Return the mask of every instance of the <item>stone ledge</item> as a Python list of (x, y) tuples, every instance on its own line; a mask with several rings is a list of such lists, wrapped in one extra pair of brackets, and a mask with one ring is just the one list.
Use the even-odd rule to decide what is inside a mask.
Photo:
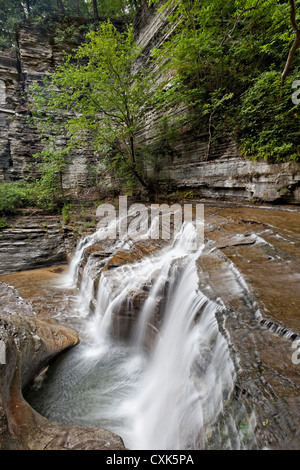
[(33, 410), (23, 397), (22, 391), (36, 376), (42, 368), (53, 360), (57, 355), (78, 344), (79, 340), (76, 331), (47, 319), (39, 319), (33, 316), (21, 317), (14, 315), (0, 315), (0, 340), (5, 343), (5, 359), (0, 366), (0, 450), (117, 450), (125, 449), (122, 439), (113, 433), (99, 428), (88, 428), (80, 426), (68, 426), (50, 422)]

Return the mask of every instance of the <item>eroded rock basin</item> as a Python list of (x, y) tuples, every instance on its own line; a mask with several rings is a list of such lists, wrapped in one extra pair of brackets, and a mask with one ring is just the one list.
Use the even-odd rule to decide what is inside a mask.
[[(243, 418), (238, 419), (239, 434), (244, 431), (245, 448), (296, 449), (300, 447), (300, 366), (297, 354), (297, 339), (300, 334), (300, 212), (296, 207), (282, 208), (234, 207), (205, 204), (205, 228), (206, 246), (197, 261), (200, 289), (208, 298), (222, 306), (222, 310), (216, 312), (219, 330), (226, 340), (236, 371), (230, 406), (241, 406), (245, 411)], [(92, 314), (82, 315), (83, 311), (77, 305), (77, 289), (64, 289), (60, 283), (68, 267), (63, 266), (0, 276), (3, 289), (0, 299), (2, 311), (11, 313), (9, 299), (12, 287), (16, 288), (23, 303), (23, 310), (32, 309), (38, 317), (45, 318), (54, 317), (63, 324), (75, 327), (81, 337), (82, 343), (67, 354), (65, 363), (69, 366), (83, 357), (79, 351), (88, 352), (84, 323)], [(112, 406), (106, 403), (105, 388), (100, 389), (95, 402), (87, 404), (89, 412), (81, 405), (81, 411), (67, 409), (68, 403), (77, 404), (83, 400), (96, 377), (101, 377), (102, 385), (105, 381), (105, 371), (114, 370), (119, 383), (124, 356), (133, 354), (127, 380), (132, 374), (132, 383), (123, 383), (112, 400), (115, 411), (126, 394), (139, 385), (139, 379), (147, 367), (147, 357), (134, 355), (134, 351), (112, 342), (110, 358), (106, 354), (93, 365), (93, 376), (88, 380), (82, 376), (79, 388), (80, 401), (66, 394), (58, 413), (50, 410), (48, 419), (61, 418), (62, 423), (102, 426), (120, 432), (122, 438), (122, 427), (115, 412), (110, 417), (99, 411), (105, 402), (106, 410)], [(199, 437), (195, 441), (200, 448), (238, 448), (242, 446), (234, 438), (221, 440), (220, 436), (228, 427), (228, 423), (223, 417), (219, 424), (220, 432), (211, 431), (204, 443)], [(55, 393), (43, 403), (43, 388), (31, 395), (32, 405), (36, 404), (43, 412), (50, 403), (54, 404)], [(52, 382), (56, 388), (55, 368), (44, 377), (45, 389)], [(107, 271), (112, 278), (118, 266), (119, 253)], [(147, 296), (148, 287), (144, 288), (141, 295), (137, 296), (136, 305), (142, 304)], [(249, 419), (254, 435), (253, 439), (245, 439)], [(64, 373), (61, 360), (57, 369), (61, 387)], [(131, 313), (123, 309), (123, 321), (132, 321)], [(73, 385), (79, 381), (71, 374), (65, 381)], [(123, 255), (122, 264), (132, 262), (132, 257)], [(98, 407), (98, 411), (94, 415), (89, 411)], [(108, 374), (111, 389), (113, 378)], [(159, 321), (150, 326), (157, 329)]]

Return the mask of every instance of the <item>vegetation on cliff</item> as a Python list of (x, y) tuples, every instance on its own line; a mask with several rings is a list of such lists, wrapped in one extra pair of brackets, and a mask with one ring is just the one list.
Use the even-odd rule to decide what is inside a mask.
[[(12, 45), (16, 46), (15, 37), (15, 28), (21, 23), (28, 21), (33, 25), (45, 24), (49, 27), (53, 21), (58, 20), (62, 22), (67, 19), (74, 20), (79, 19), (84, 19), (88, 22), (97, 22), (101, 19), (114, 18), (121, 18), (128, 21), (132, 19), (138, 9), (140, 4), (140, 0), (23, 0), (0, 0), (0, 48), (4, 46), (8, 47)], [(69, 33), (73, 34), (75, 30), (71, 29)]]
[[(38, 204), (52, 207), (57, 194), (63, 195), (62, 176), (69, 162), (72, 148), (92, 144), (98, 160), (113, 173), (116, 182), (123, 189), (133, 188), (137, 185), (153, 189), (153, 181), (149, 180), (147, 168), (163, 164), (166, 150), (170, 153), (185, 132), (198, 140), (202, 135), (207, 143), (206, 159), (211, 158), (213, 148), (226, 136), (232, 136), (239, 144), (243, 156), (253, 159), (263, 158), (271, 162), (300, 161), (300, 127), (299, 99), (291, 99), (300, 81), (299, 49), (300, 35), (299, 23), (300, 0), (164, 0), (148, 0), (154, 15), (166, 10), (168, 18), (165, 29), (159, 33), (165, 39), (144, 58), (144, 67), (140, 67), (143, 51), (134, 40), (134, 31), (129, 24), (142, 4), (145, 9), (146, 1), (130, 0), (97, 1), (43, 0), (12, 1), (0, 0), (0, 27), (4, 41), (9, 41), (12, 26), (25, 19), (37, 24), (59, 15), (63, 18), (82, 18), (92, 25), (83, 42), (73, 54), (67, 56), (63, 64), (47, 82), (38, 84), (33, 91), (35, 102), (34, 118), (44, 140), (44, 150), (37, 156), (41, 178), (38, 184)], [(159, 122), (161, 139), (154, 139), (147, 148), (139, 143), (138, 136), (149, 116), (149, 110), (163, 117)], [(78, 31), (70, 26), (56, 30), (56, 41), (62, 40)], [(58, 135), (66, 136), (66, 145), (62, 147), (57, 145)], [(120, 18), (121, 31), (109, 22), (114, 18)], [(172, 111), (184, 108), (186, 112), (177, 114)], [(157, 130), (151, 129), (151, 135), (158, 135)], [(156, 79), (150, 74), (155, 69)]]
[[(162, 65), (164, 74), (172, 73), (171, 84), (163, 98), (173, 104), (184, 102), (190, 111), (177, 122), (178, 129), (184, 125), (199, 133), (206, 132), (209, 137), (207, 154), (209, 158), (211, 144), (224, 135), (232, 134), (240, 143), (242, 153), (251, 158), (263, 158), (273, 162), (292, 160), (300, 161), (300, 122), (299, 103), (292, 101), (293, 87), (300, 78), (300, 67), (298, 46), (300, 41), (300, 0), (281, 1), (275, 0), (213, 0), (166, 0), (161, 8), (170, 10), (168, 30), (173, 32), (159, 50), (154, 51), (157, 61)], [(151, 0), (150, 4), (155, 4), (158, 0)]]
[[(134, 180), (144, 187), (149, 187), (145, 169), (145, 150), (136, 144), (136, 136), (144, 124), (143, 114), (153, 105), (153, 94), (154, 78), (146, 69), (134, 70), (134, 66), (141, 53), (141, 49), (134, 40), (133, 28), (129, 27), (125, 32), (119, 32), (109, 21), (101, 24), (98, 31), (90, 32), (86, 38), (86, 42), (77, 49), (75, 54), (69, 55), (49, 81), (45, 80), (42, 85), (36, 85), (32, 90), (35, 101), (35, 122), (41, 132), (45, 134), (45, 126), (53, 128), (59, 121), (64, 128), (64, 133), (59, 126), (57, 132), (68, 136), (68, 143), (66, 147), (58, 149), (52, 139), (48, 139), (41, 154), (42, 158), (41, 172), (43, 181), (47, 184), (54, 178), (58, 182), (68, 158), (68, 149), (92, 145), (108, 169), (112, 170), (116, 179), (121, 179), (124, 188)], [(47, 119), (43, 118), (46, 113)]]

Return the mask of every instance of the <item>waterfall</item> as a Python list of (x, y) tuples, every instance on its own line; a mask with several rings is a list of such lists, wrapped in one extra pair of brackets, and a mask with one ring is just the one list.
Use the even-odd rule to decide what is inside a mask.
[[(152, 313), (157, 295), (158, 288), (164, 286), (168, 279), (168, 272), (174, 260), (186, 257), (190, 248), (189, 243), (194, 240), (194, 236), (190, 241), (192, 231), (190, 226), (183, 226), (182, 232), (176, 238), (171, 246), (163, 250), (158, 255), (151, 257), (146, 257), (135, 263), (115, 268), (112, 273), (108, 273), (102, 274), (100, 279), (97, 297), (97, 307), (95, 317), (91, 319), (90, 330), (93, 330), (95, 339), (102, 341), (109, 330), (112, 315), (118, 312), (118, 308), (132, 293), (137, 292), (144, 286), (154, 282), (154, 289), (152, 288), (139, 319), (138, 328), (134, 335), (137, 336), (136, 340), (141, 347), (143, 342), (145, 333), (147, 326), (147, 320)], [(110, 300), (108, 303), (108, 296)]]
[[(95, 233), (88, 235), (80, 239), (70, 263), (69, 269), (64, 279), (65, 287), (72, 287), (77, 286), (78, 280), (79, 268), (80, 268), (85, 251), (99, 241), (103, 240), (108, 239), (116, 233), (116, 228), (122, 221), (114, 218), (108, 225), (104, 227), (100, 227)], [(115, 249), (122, 247), (124, 247), (124, 245), (127, 241), (127, 234), (123, 238), (116, 243)]]
[(216, 314), (222, 307), (207, 298), (199, 289), (199, 276), (197, 268), (197, 261), (204, 247), (200, 246), (196, 252), (189, 250), (196, 237), (195, 226), (186, 223), (171, 245), (152, 257), (147, 257), (135, 263), (115, 268), (112, 273), (102, 273), (98, 287), (96, 315), (91, 318), (88, 327), (95, 348), (105, 341), (111, 324), (113, 314), (117, 313), (123, 301), (146, 284), (152, 285), (140, 313), (136, 328), (133, 332), (133, 343), (136, 348), (143, 348), (148, 325), (154, 313), (158, 297), (166, 295), (164, 311), (161, 313), (163, 320), (159, 336), (151, 354), (148, 369), (133, 396), (121, 404), (119, 412), (131, 425), (126, 434), (129, 448), (138, 449), (171, 449), (204, 448), (207, 443), (207, 435), (211, 433), (218, 417), (223, 411), (223, 403), (229, 400), (234, 387), (235, 369), (230, 356), (227, 342), (218, 329)]
[[(204, 244), (194, 249), (197, 231), (193, 223), (184, 224), (172, 242), (150, 255), (141, 257), (138, 261), (117, 266), (100, 273), (97, 293), (93, 292), (94, 261), (92, 257), (88, 259), (83, 270), (79, 294), (84, 322), (83, 343), (67, 356), (60, 369), (45, 387), (50, 405), (45, 401), (43, 406), (48, 412), (47, 417), (54, 420), (62, 415), (71, 422), (108, 428), (121, 435), (127, 447), (135, 450), (158, 449), (164, 450), (213, 448), (215, 441), (221, 448), (232, 449), (244, 448), (253, 444), (249, 431), (246, 438), (240, 432), (239, 421), (246, 416), (244, 410), (231, 409), (231, 400), (235, 382), (235, 368), (231, 357), (227, 340), (220, 330), (216, 315), (223, 312), (223, 306), (208, 298), (200, 289), (201, 274), (198, 263), (204, 249)], [(129, 345), (116, 344), (109, 335), (113, 319), (136, 292), (147, 293), (132, 331)], [(86, 250), (102, 236), (99, 231), (80, 242), (70, 267), (69, 275), (70, 285), (77, 284), (79, 270)], [(64, 393), (62, 409), (50, 414), (51, 404), (56, 403), (57, 389), (65, 378), (66, 373), (71, 383)], [(160, 325), (152, 345), (145, 356), (144, 346), (149, 325), (155, 323), (157, 313), (160, 319)], [(130, 248), (130, 241), (126, 237), (109, 248), (114, 254), (121, 246)], [(87, 314), (94, 293), (96, 305), (92, 315)]]
[(196, 262), (203, 248), (201, 246), (196, 254), (187, 254), (182, 258), (182, 253), (178, 252), (180, 262), (174, 262), (176, 251), (194, 234), (190, 227), (186, 227), (173, 249), (173, 256), (169, 258), (169, 265), (164, 258), (161, 272), (153, 286), (142, 310), (136, 336), (137, 345), (140, 346), (150, 317), (153, 312), (156, 296), (163, 285), (168, 281), (169, 285), (163, 323), (157, 344), (154, 350), (148, 370), (135, 397), (122, 405), (122, 412), (129, 415), (133, 426), (129, 441), (129, 447), (137, 449), (187, 449), (204, 448), (206, 444), (206, 435), (222, 410), (223, 400), (228, 400), (233, 389), (235, 372), (226, 341), (219, 332), (215, 314), (219, 307), (198, 290), (199, 283)]

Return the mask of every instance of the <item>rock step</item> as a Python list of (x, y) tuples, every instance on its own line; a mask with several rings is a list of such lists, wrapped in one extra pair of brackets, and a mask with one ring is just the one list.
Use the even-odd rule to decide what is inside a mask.
[(59, 218), (35, 216), (31, 215), (17, 220), (16, 225), (10, 228), (0, 231), (0, 251), (1, 255), (0, 264), (0, 274), (44, 267), (59, 264), (63, 264), (67, 262), (67, 257), (63, 231), (61, 227)]

